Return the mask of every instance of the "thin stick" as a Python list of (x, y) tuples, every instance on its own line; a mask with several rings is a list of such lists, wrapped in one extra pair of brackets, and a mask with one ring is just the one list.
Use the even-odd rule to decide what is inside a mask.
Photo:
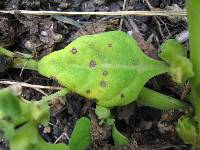
[[(160, 23), (154, 15), (153, 17), (158, 27), (158, 29), (162, 38), (163, 39), (164, 39), (164, 35), (162, 31)], [(154, 6), (153, 8), (152, 6), (149, 1), (150, 0), (145, 0), (145, 2), (146, 2), (148, 6), (151, 11), (155, 10)]]
[(64, 88), (60, 87), (49, 86), (35, 85), (34, 85), (22, 82), (18, 82), (8, 81), (0, 81), (0, 84), (9, 85), (19, 85), (23, 87), (33, 88), (36, 89), (34, 88), (43, 89), (57, 90), (61, 90)]
[[(120, 19), (119, 29), (121, 32), (123, 23), (123, 18)], [(123, 6), (122, 10), (124, 11), (126, 7), (127, 0), (124, 0)]]
[(17, 14), (32, 15), (45, 16), (52, 15), (61, 15), (65, 16), (76, 15), (84, 15), (107, 16), (127, 16), (131, 15), (142, 16), (185, 16), (187, 15), (186, 11), (182, 10), (182, 11), (148, 11), (125, 11), (107, 12), (68, 12), (50, 11), (38, 11), (20, 10), (0, 10), (0, 13), (11, 14)]
[(65, 133), (63, 132), (56, 140), (54, 143), (55, 144), (59, 142), (63, 137), (66, 137), (69, 141), (69, 136)]

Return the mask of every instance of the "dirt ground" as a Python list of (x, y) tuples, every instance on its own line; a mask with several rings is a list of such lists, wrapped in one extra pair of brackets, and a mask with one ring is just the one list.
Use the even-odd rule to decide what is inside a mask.
[[(175, 18), (159, 17), (145, 17), (131, 16), (127, 17), (99, 16), (74, 16), (69, 17), (53, 16), (30, 16), (17, 13), (14, 15), (0, 14), (0, 45), (10, 50), (31, 54), (35, 59), (39, 59), (43, 56), (49, 53), (63, 48), (74, 39), (82, 35), (114, 30), (120, 30), (131, 33), (134, 36), (145, 53), (151, 57), (157, 58), (158, 49), (162, 42), (166, 39), (175, 37), (183, 31), (187, 30), (187, 25), (186, 18), (182, 17)], [(74, 93), (72, 93), (67, 96), (56, 100), (51, 109), (51, 119), (48, 127), (39, 126), (39, 131), (46, 141), (51, 142), (59, 142), (68, 143), (68, 138), (66, 135), (70, 136), (76, 120), (82, 116), (88, 116), (92, 122), (92, 130), (93, 142), (90, 150), (111, 150), (118, 149), (129, 150), (145, 149), (165, 150), (178, 149), (176, 150), (190, 149), (190, 146), (184, 144), (179, 138), (175, 130), (175, 125), (182, 112), (178, 111), (163, 111), (138, 105), (134, 103), (123, 107), (119, 107), (112, 109), (117, 121), (117, 126), (120, 131), (131, 139), (131, 144), (124, 147), (115, 147), (112, 140), (110, 128), (106, 127), (98, 126), (98, 121), (94, 112), (95, 104), (92, 102)], [(124, 10), (143, 10), (166, 9), (184, 9), (184, 0), (129, 0), (125, 1), (121, 0), (0, 0), (0, 10), (39, 10), (72, 11), (115, 11), (122, 10), (124, 5)], [(0, 57), (0, 80), (25, 82), (31, 84), (59, 86), (55, 80), (46, 78), (33, 71), (14, 69), (7, 69), (10, 62), (9, 58)], [(184, 94), (185, 86), (179, 86), (172, 82), (167, 75), (163, 75), (150, 80), (146, 86), (171, 96), (184, 99)], [(56, 91), (48, 90), (38, 90), (31, 88), (23, 88), (22, 96), (28, 100), (33, 99), (38, 100), (45, 94), (49, 95)], [(7, 142), (0, 137), (0, 150), (8, 150)], [(0, 85), (0, 89), (9, 85)], [(183, 43), (187, 48), (187, 41)]]

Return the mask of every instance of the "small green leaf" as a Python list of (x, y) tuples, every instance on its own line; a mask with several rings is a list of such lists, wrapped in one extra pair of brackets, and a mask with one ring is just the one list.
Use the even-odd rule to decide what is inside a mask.
[(7, 89), (2, 89), (4, 90), (0, 90), (0, 111), (4, 113), (0, 113), (6, 115), (8, 117), (15, 118), (15, 119), (20, 117), (21, 113), (21, 108), (19, 102), (20, 101), (19, 98), (14, 95)]
[(99, 119), (106, 119), (110, 117), (111, 115), (110, 109), (108, 108), (103, 107), (98, 105), (96, 105), (96, 107), (95, 112)]
[(38, 133), (37, 128), (35, 124), (31, 122), (30, 122), (17, 129), (15, 134), (10, 140), (10, 146), (11, 150), (34, 150), (34, 146), (38, 141)]
[(115, 119), (111, 118), (107, 119), (106, 118), (105, 123), (108, 127), (109, 126), (113, 125), (115, 121)]
[(200, 146), (200, 137), (198, 128), (198, 124), (193, 118), (189, 117), (183, 117), (179, 119), (176, 128), (178, 134), (183, 140), (186, 144), (191, 144), (195, 146)]
[(91, 141), (91, 137), (90, 130), (91, 126), (90, 121), (88, 118), (83, 117), (81, 118), (77, 121), (74, 129), (71, 136), (69, 143), (70, 150), (85, 150), (89, 148)]
[(173, 80), (178, 83), (182, 83), (193, 76), (194, 75), (193, 68), (191, 61), (187, 58), (187, 55), (185, 50), (181, 44), (177, 41), (174, 39), (168, 39), (170, 40), (166, 40), (161, 46), (161, 53), (159, 54), (160, 58), (167, 62), (170, 66), (170, 75), (171, 75)]
[(112, 129), (112, 135), (114, 142), (114, 144), (118, 146), (127, 145), (129, 144), (129, 139), (119, 132), (116, 127), (115, 124), (113, 124)]
[(1, 128), (4, 133), (4, 137), (8, 140), (10, 140), (15, 134), (15, 128), (14, 130), (15, 126), (13, 124), (9, 123), (10, 124), (6, 124), (8, 125), (3, 127), (5, 128)]
[(33, 150), (70, 150), (68, 146), (67, 145), (62, 143), (58, 144), (52, 144), (48, 143), (45, 141), (40, 137), (39, 136), (39, 140), (37, 144), (36, 146), (35, 144), (35, 149)]
[(32, 115), (32, 119), (39, 124), (41, 124), (41, 123), (46, 125), (46, 123), (47, 125), (50, 117), (50, 107), (48, 106), (48, 102), (36, 102), (34, 101), (32, 102), (31, 103), (32, 106), (30, 111)]

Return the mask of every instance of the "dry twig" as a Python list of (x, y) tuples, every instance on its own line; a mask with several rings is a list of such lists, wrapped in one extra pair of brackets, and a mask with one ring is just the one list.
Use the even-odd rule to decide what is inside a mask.
[(57, 90), (61, 90), (64, 88), (60, 87), (49, 86), (35, 85), (22, 82), (18, 82), (8, 81), (0, 81), (0, 84), (9, 85), (19, 85), (23, 87), (26, 87), (36, 89), (42, 89)]
[[(121, 32), (123, 23), (123, 18), (120, 19), (119, 29)], [(124, 0), (123, 6), (122, 10), (124, 11), (126, 7), (127, 0)]]
[(185, 16), (187, 15), (186, 11), (182, 10), (183, 11), (165, 11), (161, 10), (149, 11), (125, 11), (107, 12), (69, 12), (51, 11), (38, 11), (20, 10), (0, 10), (0, 13), (9, 14), (15, 14), (32, 15), (44, 16), (53, 15), (51, 16), (56, 15), (70, 16), (77, 15), (82, 15), (105, 16), (128, 16), (132, 15), (141, 16)]
[[(156, 16), (153, 16), (154, 19), (158, 27), (159, 32), (162, 38), (163, 39), (164, 39), (164, 35), (162, 31), (160, 23), (157, 19)], [(145, 0), (145, 1), (147, 4), (150, 10), (153, 11), (156, 9), (153, 7), (152, 6), (149, 1), (150, 0)]]
[(134, 37), (138, 43), (140, 47), (140, 48), (144, 50), (144, 53), (153, 58), (158, 59), (157, 52), (157, 50), (152, 44), (145, 41), (137, 26), (133, 21), (132, 19), (128, 18), (127, 19), (127, 20), (130, 25), (132, 29), (130, 29), (134, 32), (132, 33)]

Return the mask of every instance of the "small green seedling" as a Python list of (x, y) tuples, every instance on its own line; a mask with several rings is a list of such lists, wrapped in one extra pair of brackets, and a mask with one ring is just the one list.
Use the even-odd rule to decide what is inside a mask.
[(3, 132), (4, 136), (9, 142), (9, 146), (11, 150), (46, 150), (44, 149), (53, 150), (85, 150), (89, 148), (91, 141), (90, 128), (90, 120), (84, 117), (80, 118), (76, 123), (75, 127), (70, 138), (68, 146), (64, 144), (51, 144), (44, 141), (40, 135), (37, 128), (38, 124), (43, 124), (47, 125), (49, 119), (50, 113), (48, 103), (43, 101), (38, 102), (36, 101), (30, 102), (23, 100), (23, 101), (19, 98), (15, 96), (8, 89), (0, 90), (0, 128)]
[(170, 65), (170, 73), (172, 77), (173, 80), (178, 83), (183, 83), (188, 79), (192, 77), (194, 75), (193, 68), (191, 61), (187, 58), (187, 54), (186, 51), (180, 43), (174, 39), (168, 39), (170, 40), (166, 40), (161, 46), (161, 52), (159, 55), (159, 57)]

